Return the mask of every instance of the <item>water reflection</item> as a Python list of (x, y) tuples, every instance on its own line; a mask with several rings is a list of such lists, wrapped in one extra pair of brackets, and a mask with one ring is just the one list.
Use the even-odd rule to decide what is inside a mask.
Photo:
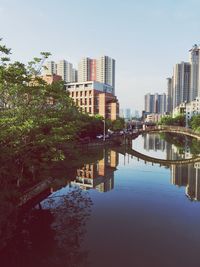
[[(0, 237), (2, 244), (0, 251), (0, 260), (3, 266), (18, 266), (22, 267), (27, 266), (33, 267), (38, 266), (63, 266), (67, 267), (76, 266), (88, 266), (88, 257), (89, 251), (81, 246), (87, 232), (87, 223), (91, 215), (92, 201), (87, 189), (95, 189), (100, 192), (108, 192), (114, 188), (114, 173), (118, 164), (118, 153), (113, 150), (104, 150), (102, 151), (103, 158), (94, 161), (91, 163), (86, 163), (81, 167), (71, 172), (71, 179), (62, 179), (52, 183), (47, 186), (49, 188), (44, 187), (44, 192), (40, 192), (38, 197), (24, 204), (28, 205), (25, 210), (20, 210), (5, 217), (1, 216), (2, 221)], [(5, 235), (3, 231), (3, 224), (5, 227), (5, 218), (7, 222), (8, 233)]]
[(184, 166), (175, 166), (173, 165), (170, 167), (171, 171), (171, 183), (178, 186), (185, 186), (185, 192), (189, 199), (191, 200), (200, 201), (200, 163), (194, 163), (196, 164), (191, 164)]
[(18, 224), (12, 238), (10, 243), (0, 253), (1, 266), (23, 267), (28, 266), (33, 267), (38, 266), (48, 266), (52, 267), (57, 266), (64, 266), (68, 267), (75, 266), (87, 266), (88, 251), (81, 246), (86, 232), (86, 223), (90, 216), (91, 212), (92, 201), (87, 192), (84, 191), (77, 187), (72, 190), (69, 190), (62, 195), (53, 193), (46, 199), (38, 204), (28, 212), (24, 213), (18, 220)]
[[(103, 149), (95, 159), (93, 153), (91, 158), (83, 163), (79, 161), (79, 166), (70, 170), (70, 179), (58, 179), (48, 186), (36, 201), (32, 201), (27, 209), (12, 210), (14, 203), (10, 204), (3, 197), (0, 206), (1, 215), (0, 220), (0, 241), (1, 246), (0, 253), (1, 266), (25, 267), (56, 266), (68, 267), (79, 266), (135, 266), (149, 266), (144, 260), (143, 253), (150, 259), (155, 251), (161, 250), (160, 263), (165, 256), (167, 250), (171, 245), (171, 238), (170, 233), (180, 231), (176, 228), (180, 220), (176, 215), (178, 208), (191, 204), (176, 187), (185, 187), (185, 194), (190, 200), (200, 201), (200, 163), (184, 165), (171, 165), (167, 167), (152, 166), (152, 164), (145, 165), (144, 161), (138, 161), (128, 155), (128, 165), (124, 166), (123, 156), (119, 154), (117, 148)], [(183, 138), (176, 140), (173, 136), (153, 135), (148, 134), (133, 141), (141, 152), (171, 160), (191, 158), (194, 153), (198, 154), (198, 145), (194, 140)], [(106, 265), (102, 256), (102, 251), (108, 255), (110, 261), (115, 264)], [(122, 255), (124, 260), (131, 259), (133, 264), (129, 265), (119, 261), (118, 255)], [(180, 192), (178, 201), (180, 205), (176, 210), (175, 203), (178, 190)], [(162, 264), (156, 265), (157, 253), (154, 259), (156, 266), (172, 266), (170, 262), (168, 265)], [(178, 239), (187, 232), (183, 226)], [(179, 214), (181, 221), (186, 221), (184, 216)], [(88, 247), (84, 245), (89, 235)], [(67, 173), (66, 166), (62, 166), (66, 171), (60, 173)], [(140, 265), (140, 261), (144, 261), (145, 265)], [(102, 225), (110, 225), (111, 227), (102, 227)], [(146, 250), (143, 243), (148, 244)], [(137, 163), (140, 169), (136, 171)], [(95, 264), (90, 262), (92, 257)], [(164, 198), (160, 192), (166, 194)], [(108, 192), (103, 195), (99, 192)], [(181, 240), (179, 245), (184, 244)], [(175, 193), (171, 192), (173, 187)], [(168, 239), (168, 243), (163, 242)]]
[(114, 187), (114, 173), (118, 164), (119, 160), (119, 156), (117, 152), (113, 150), (111, 150), (105, 151), (105, 148), (104, 150), (104, 157), (96, 163), (86, 164), (81, 168), (77, 169), (77, 175), (74, 181), (71, 182), (71, 186), (76, 185), (81, 186), (79, 187), (86, 190), (89, 189), (95, 189), (99, 191), (100, 192), (106, 192), (112, 190)]
[[(163, 135), (157, 134), (147, 134), (143, 136), (144, 144), (144, 150), (148, 151), (160, 152), (162, 151), (165, 159), (168, 160), (187, 159), (193, 157), (193, 149), (192, 144), (195, 144), (197, 149), (200, 143), (195, 142), (196, 140), (189, 138), (185, 136), (178, 139), (177, 136), (167, 134)], [(172, 184), (180, 187), (184, 185), (186, 196), (191, 200), (200, 201), (200, 163), (193, 163), (195, 164), (181, 165), (171, 165), (170, 168), (171, 180), (170, 178)]]

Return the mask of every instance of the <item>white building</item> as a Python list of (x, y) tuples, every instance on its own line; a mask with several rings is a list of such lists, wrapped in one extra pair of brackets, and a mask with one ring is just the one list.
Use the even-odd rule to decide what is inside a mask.
[(67, 62), (69, 61), (64, 60), (60, 60), (56, 65), (56, 74), (61, 76), (64, 81), (67, 82), (73, 82), (77, 81), (75, 79), (76, 74), (75, 76), (76, 71), (73, 67), (72, 63)]
[(177, 106), (173, 109), (173, 114), (172, 112), (173, 118), (177, 116), (177, 115), (184, 114), (185, 114), (186, 110), (186, 103), (181, 103), (181, 104)]
[(76, 82), (77, 80), (77, 70), (73, 68), (73, 67), (72, 63), (67, 62), (69, 61), (64, 60), (60, 60), (60, 61), (56, 63), (53, 61), (49, 61), (45, 64), (44, 75), (51, 75), (56, 74), (62, 77), (62, 79), (66, 82)]
[(78, 65), (78, 82), (86, 82), (91, 80), (91, 59), (87, 57), (85, 57), (81, 59)]
[(190, 120), (192, 117), (192, 116), (200, 114), (200, 97), (195, 97), (197, 98), (192, 101), (186, 104), (186, 120)]
[(197, 46), (196, 43), (190, 51), (189, 49), (189, 59), (191, 66), (191, 71), (190, 88), (190, 94), (189, 99), (190, 101), (194, 100), (197, 96), (200, 96), (200, 66), (199, 68), (200, 62), (200, 46)]
[(46, 62), (44, 70), (44, 75), (51, 75), (56, 74), (56, 65), (54, 61), (50, 61)]
[(155, 123), (159, 122), (162, 117), (162, 115), (160, 114), (153, 113), (151, 114), (147, 114), (146, 119), (145, 117), (145, 122), (151, 123)]
[(96, 69), (96, 77), (97, 81), (101, 82), (105, 84), (107, 84), (113, 87), (113, 94), (115, 94), (115, 60), (107, 56), (103, 56), (98, 59), (97, 58)]

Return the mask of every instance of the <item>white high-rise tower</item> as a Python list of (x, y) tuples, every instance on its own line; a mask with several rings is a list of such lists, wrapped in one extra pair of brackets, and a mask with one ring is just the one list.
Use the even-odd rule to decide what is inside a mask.
[(59, 61), (56, 65), (57, 71), (57, 75), (60, 75), (65, 82), (75, 82), (75, 69), (74, 71), (72, 63), (69, 63), (69, 62), (65, 60), (63, 60)]
[(190, 101), (194, 100), (197, 96), (200, 96), (200, 66), (199, 68), (200, 62), (200, 46), (198, 46), (195, 44), (192, 49), (189, 50), (189, 59), (191, 66), (191, 73), (190, 86), (190, 90), (189, 99)]
[(46, 61), (44, 72), (45, 75), (51, 75), (56, 74), (56, 65), (54, 61), (48, 61), (47, 63)]
[(96, 74), (97, 81), (107, 84), (113, 87), (113, 94), (115, 94), (115, 60), (107, 56), (103, 56), (98, 59), (97, 60), (97, 67), (96, 65), (97, 72), (97, 76)]

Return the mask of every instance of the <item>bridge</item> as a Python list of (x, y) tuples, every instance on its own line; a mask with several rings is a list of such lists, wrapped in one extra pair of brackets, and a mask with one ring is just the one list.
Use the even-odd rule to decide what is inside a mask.
[(161, 133), (165, 132), (181, 134), (193, 137), (198, 139), (199, 141), (200, 137), (200, 134), (196, 133), (190, 129), (184, 127), (170, 126), (155, 126), (153, 127), (148, 127), (142, 130), (138, 130), (138, 132), (130, 136), (126, 136), (126, 138), (125, 147), (120, 147), (116, 149), (116, 151), (122, 154), (128, 153), (128, 154), (140, 159), (144, 160), (144, 161), (166, 166), (173, 165), (180, 165), (193, 163), (200, 162), (200, 157), (199, 155), (192, 158), (187, 159), (183, 159), (173, 160), (155, 158), (141, 153), (133, 149), (132, 148), (132, 139), (136, 138), (139, 135), (145, 133), (155, 133), (153, 132)]
[(153, 164), (158, 164), (162, 166), (179, 165), (181, 164), (182, 165), (194, 163), (200, 162), (200, 156), (195, 157), (187, 159), (169, 160), (161, 159), (152, 157), (141, 153), (129, 147), (118, 147), (114, 149), (116, 150), (115, 151), (119, 153), (125, 155), (127, 152), (127, 154), (135, 157), (138, 159), (144, 160), (146, 162), (144, 163), (149, 162)]
[(175, 126), (168, 126), (158, 125), (160, 126), (146, 127), (145, 130), (139, 130), (139, 133), (145, 133), (154, 132), (158, 132), (162, 133), (165, 132), (181, 134), (189, 136), (196, 138), (200, 140), (200, 134), (195, 132), (191, 129), (185, 127)]

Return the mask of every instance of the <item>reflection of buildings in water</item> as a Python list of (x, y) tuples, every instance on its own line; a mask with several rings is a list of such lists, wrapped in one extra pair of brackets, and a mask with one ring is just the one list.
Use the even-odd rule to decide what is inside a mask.
[(192, 200), (200, 200), (200, 163), (195, 163), (194, 166), (190, 166), (190, 171), (191, 177), (189, 177), (188, 186), (187, 184), (186, 191), (186, 195)]
[(71, 182), (71, 185), (77, 185), (86, 190), (94, 188), (101, 192), (106, 192), (112, 190), (114, 187), (114, 172), (116, 169), (117, 164), (118, 166), (118, 153), (112, 150), (111, 150), (106, 153), (104, 153), (104, 158), (100, 160), (96, 163), (86, 164), (81, 168), (77, 170), (77, 175), (75, 180)]
[(187, 186), (188, 182), (188, 166), (186, 165), (172, 165), (170, 169), (171, 171), (171, 183), (178, 186)]
[(171, 158), (168, 159), (172, 160), (185, 159), (186, 159), (185, 154), (185, 150), (180, 151), (180, 148), (176, 147), (173, 143), (171, 146)]
[(171, 143), (166, 142), (166, 159), (169, 160), (187, 159), (193, 158), (192, 157), (192, 156), (191, 152), (190, 147), (186, 144), (180, 152), (180, 148), (177, 147), (173, 144), (169, 144)]
[(166, 141), (162, 139), (161, 139), (159, 134), (145, 134), (144, 137), (144, 149), (148, 151), (151, 150), (157, 151), (158, 150), (164, 151), (166, 146)]
[(200, 163), (194, 163), (196, 164), (182, 165), (172, 165), (171, 168), (171, 183), (178, 186), (185, 186), (186, 188), (186, 195), (192, 200), (200, 200)]
[[(186, 187), (185, 191), (187, 196), (192, 200), (200, 201), (200, 163), (194, 163), (196, 164), (180, 165), (171, 165), (170, 169), (171, 171), (171, 183), (177, 186), (182, 186)], [(169, 160), (187, 159), (192, 158), (191, 150), (186, 137), (185, 143), (182, 149), (161, 139), (159, 134), (146, 134), (144, 137), (144, 149), (157, 151), (158, 150), (166, 151), (166, 159)]]
[(189, 146), (189, 145), (186, 144), (185, 147), (185, 158), (187, 159), (192, 158), (193, 154), (192, 156), (191, 150)]

